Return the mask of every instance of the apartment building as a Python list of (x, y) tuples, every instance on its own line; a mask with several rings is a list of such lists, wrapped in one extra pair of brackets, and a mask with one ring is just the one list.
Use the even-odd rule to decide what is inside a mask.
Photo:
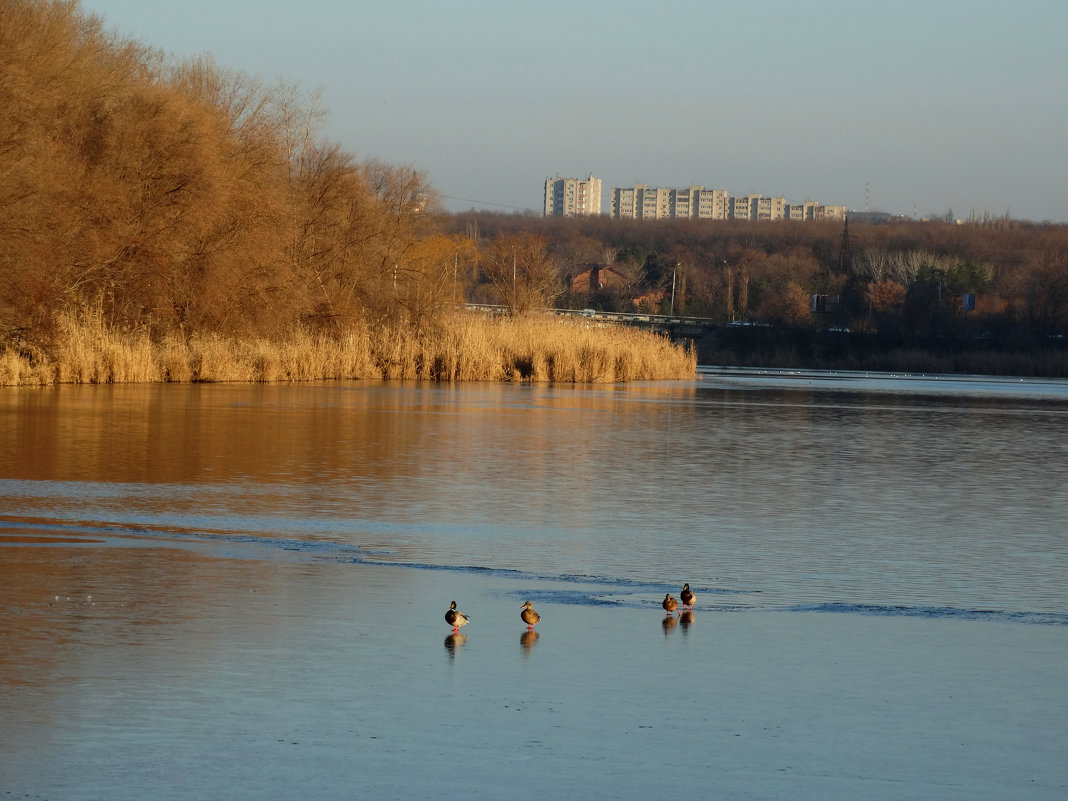
[(580, 216), (601, 214), (602, 199), (601, 180), (594, 177), (592, 173), (586, 179), (564, 178), (557, 174), (555, 178), (547, 178), (545, 182), (544, 216)]
[(809, 200), (801, 204), (786, 204), (786, 219), (795, 220), (830, 220), (845, 221), (847, 213), (847, 207), (840, 205), (824, 205)]
[(610, 198), (610, 216), (617, 219), (635, 218), (639, 216), (637, 212), (640, 194), (645, 187), (641, 184), (630, 187), (612, 188)]
[[(826, 205), (811, 201), (795, 204), (788, 203), (784, 197), (768, 197), (756, 192), (733, 197), (725, 190), (711, 189), (698, 185), (681, 188), (652, 187), (646, 184), (635, 184), (631, 186), (611, 188), (609, 214), (615, 219), (687, 219), (772, 221), (777, 220), (846, 220), (846, 206)], [(544, 216), (576, 216), (601, 214), (602, 182), (591, 174), (583, 179), (557, 177), (545, 179)]]
[(650, 219), (684, 218), (725, 219), (729, 217), (727, 192), (723, 190), (712, 190), (699, 186), (671, 189), (650, 187), (642, 183), (627, 187), (612, 188), (610, 197), (610, 215), (615, 218)]
[(845, 221), (847, 214), (847, 207), (842, 205), (817, 205), (814, 210), (812, 219), (819, 220), (828, 220)]
[(755, 199), (755, 217), (752, 208), (750, 219), (763, 220), (781, 220), (786, 218), (786, 202), (785, 198), (779, 197), (769, 197), (757, 196)]
[(721, 220), (729, 218), (729, 196), (726, 190), (714, 190), (697, 187), (696, 196), (697, 212), (694, 216), (700, 219), (713, 219)]
[(755, 219), (756, 209), (756, 202), (761, 196), (753, 194), (749, 194), (744, 196), (732, 196), (729, 200), (729, 218), (737, 220), (748, 220)]
[(846, 220), (846, 206), (828, 206), (810, 201), (799, 204), (789, 204), (784, 197), (768, 197), (755, 193), (739, 196), (731, 196), (724, 190), (712, 190), (699, 185), (675, 189), (651, 187), (644, 184), (636, 184), (632, 186), (612, 188), (610, 195), (610, 216), (619, 219), (661, 219), (678, 218), (724, 220)]
[(814, 209), (820, 204), (810, 201), (806, 201), (801, 204), (788, 204), (786, 208), (786, 219), (795, 220), (801, 221), (814, 219)]

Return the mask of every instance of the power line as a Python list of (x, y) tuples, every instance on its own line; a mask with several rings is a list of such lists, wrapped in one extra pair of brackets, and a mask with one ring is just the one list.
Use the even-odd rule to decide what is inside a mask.
[(491, 206), (521, 211), (526, 211), (530, 209), (526, 208), (505, 204), (479, 200), (443, 194), (439, 196), (448, 199), (461, 201), (475, 204)]

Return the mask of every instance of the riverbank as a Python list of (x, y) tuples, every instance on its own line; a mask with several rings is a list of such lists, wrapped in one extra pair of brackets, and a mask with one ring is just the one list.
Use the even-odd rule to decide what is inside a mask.
[(698, 342), (697, 349), (699, 362), (743, 368), (775, 368), (943, 374), (961, 374), (1047, 378), (1068, 378), (1068, 346), (1062, 339), (1050, 339), (1048, 347), (1041, 349), (1015, 347), (999, 341), (938, 339), (929, 338), (908, 343), (887, 343), (874, 334), (844, 331), (780, 330), (755, 327), (727, 327)]
[(119, 332), (92, 315), (62, 318), (56, 343), (48, 349), (25, 347), (0, 349), (0, 386), (102, 383), (213, 382), (284, 382), (326, 380), (372, 380), (495, 381), (593, 383), (693, 378), (696, 367), (696, 354), (654, 334), (618, 326), (599, 326), (590, 322), (539, 316), (493, 317), (460, 312), (445, 318), (439, 325), (422, 330), (390, 325), (366, 326), (333, 336), (296, 329), (283, 340), (229, 338), (214, 334), (186, 339), (173, 335), (155, 342), (146, 331)]

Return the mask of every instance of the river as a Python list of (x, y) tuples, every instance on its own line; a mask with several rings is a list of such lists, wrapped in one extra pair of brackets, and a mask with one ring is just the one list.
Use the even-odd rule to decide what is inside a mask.
[[(375, 384), (71, 386), (0, 391), (0, 688), (0, 791), (50, 798), (457, 798), (660, 797), (683, 790), (734, 798), (1061, 798), (1068, 789), (1068, 773), (1056, 754), (1068, 735), (1068, 692), (1061, 677), (1068, 645), (1068, 382), (966, 377), (702, 369), (696, 381), (599, 386)], [(667, 617), (659, 602), (687, 582), (699, 592), (694, 613)], [(471, 615), (471, 624), (454, 636), (441, 618), (452, 600)], [(522, 601), (533, 600), (544, 620), (530, 633), (517, 618)]]

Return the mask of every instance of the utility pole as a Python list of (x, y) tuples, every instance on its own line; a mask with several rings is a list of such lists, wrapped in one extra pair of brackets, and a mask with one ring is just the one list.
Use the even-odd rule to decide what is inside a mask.
[(672, 288), (671, 296), (670, 313), (673, 317), (674, 311), (674, 305), (676, 282), (676, 273), (679, 266), (679, 262), (677, 260), (673, 269)]
[(724, 300), (725, 306), (725, 310), (730, 322), (734, 321), (733, 283), (733, 276), (729, 264), (725, 258), (722, 263), (724, 267), (725, 289), (725, 296)]

